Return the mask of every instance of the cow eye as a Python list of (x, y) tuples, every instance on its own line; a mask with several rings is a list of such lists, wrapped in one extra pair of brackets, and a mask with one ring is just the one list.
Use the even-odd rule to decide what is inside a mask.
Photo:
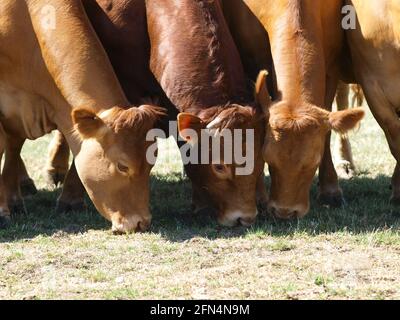
[(118, 161), (117, 166), (118, 171), (119, 171), (123, 174), (127, 174), (129, 172), (129, 168), (121, 163), (119, 162)]
[(217, 173), (221, 173), (225, 172), (225, 168), (226, 168), (224, 165), (220, 164), (215, 164), (217, 165), (213, 165), (214, 169)]

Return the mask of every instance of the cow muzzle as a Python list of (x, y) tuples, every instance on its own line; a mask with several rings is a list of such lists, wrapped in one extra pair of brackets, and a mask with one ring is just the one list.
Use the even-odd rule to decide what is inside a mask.
[(294, 219), (299, 218), (303, 218), (308, 212), (310, 207), (301, 205), (297, 206), (289, 207), (280, 206), (273, 202), (269, 204), (268, 211), (271, 215), (279, 219), (286, 220)]
[(151, 224), (151, 217), (145, 218), (138, 216), (134, 216), (130, 217), (119, 217), (116, 219), (112, 221), (112, 232), (116, 235), (126, 234), (138, 232), (144, 232), (148, 230)]
[(235, 211), (226, 213), (218, 217), (218, 223), (223, 226), (228, 227), (240, 226), (248, 227), (254, 224), (258, 213), (256, 209), (254, 212), (247, 213), (243, 211)]

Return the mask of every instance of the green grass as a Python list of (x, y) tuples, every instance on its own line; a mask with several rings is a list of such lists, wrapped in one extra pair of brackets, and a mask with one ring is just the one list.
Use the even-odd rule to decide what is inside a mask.
[(312, 211), (302, 220), (287, 222), (277, 221), (269, 217), (260, 217), (252, 228), (220, 228), (211, 217), (193, 215), (190, 211), (190, 183), (182, 177), (178, 153), (171, 141), (164, 143), (151, 179), (153, 224), (149, 233), (121, 236), (112, 235), (109, 224), (90, 205), (88, 211), (58, 216), (53, 209), (60, 190), (47, 189), (43, 172), (50, 136), (26, 144), (22, 153), (29, 171), (40, 189), (39, 195), (26, 200), (29, 215), (15, 217), (9, 229), (0, 231), (0, 299), (60, 299), (97, 298), (114, 299), (171, 298), (296, 299), (383, 299), (400, 298), (400, 209), (388, 204), (390, 179), (395, 163), (389, 152), (383, 133), (369, 114), (359, 130), (350, 135), (359, 173), (352, 181), (340, 181), (348, 204), (344, 209), (330, 209), (322, 207), (315, 201), (317, 186), (315, 181), (312, 190)]

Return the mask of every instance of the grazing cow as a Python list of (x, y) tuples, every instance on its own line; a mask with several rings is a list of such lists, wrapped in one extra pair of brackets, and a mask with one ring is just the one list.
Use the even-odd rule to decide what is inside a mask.
[[(112, 63), (113, 68), (130, 103), (139, 104), (144, 100), (156, 100), (161, 104), (172, 110), (169, 102), (149, 68), (149, 41), (147, 33), (145, 6), (144, 1), (122, 0), (115, 1), (103, 0), (82, 0), (86, 12), (98, 36)], [(64, 183), (61, 193), (57, 201), (56, 211), (60, 213), (84, 209), (84, 189), (76, 172), (74, 162), (69, 170), (69, 159), (70, 151), (67, 141), (61, 132), (55, 130), (55, 135), (50, 144), (46, 168), (48, 183), (56, 185)], [(21, 181), (24, 181), (25, 189), (29, 190), (33, 185), (29, 177), (21, 172)], [(170, 112), (172, 118), (176, 118), (176, 113)], [(166, 118), (160, 125), (167, 123)], [(22, 160), (21, 167), (24, 168)]]
[[(253, 129), (255, 134), (254, 145), (254, 171), (250, 174), (241, 176), (236, 173), (237, 163), (224, 163), (224, 159), (219, 163), (208, 165), (187, 164), (186, 171), (193, 184), (193, 203), (198, 209), (211, 204), (216, 208), (219, 223), (226, 226), (241, 224), (246, 226), (253, 223), (257, 215), (256, 198), (257, 183), (265, 203), (266, 197), (263, 181), (263, 172), (264, 164), (261, 153), (264, 131), (264, 120), (248, 90), (248, 85), (238, 51), (230, 33), (222, 12), (220, 1), (198, 0), (164, 1), (146, 0), (148, 28), (151, 46), (151, 54), (150, 67), (168, 97), (180, 112), (178, 119), (179, 130), (182, 137), (187, 138), (183, 132), (188, 129), (199, 130), (209, 128), (232, 131), (236, 129)], [(261, 73), (256, 91), (256, 100), (261, 99), (259, 95), (262, 90), (264, 82), (264, 74)], [(230, 148), (224, 140), (220, 148)], [(193, 142), (201, 148), (203, 140)], [(240, 142), (245, 146), (246, 142)]]
[[(138, 104), (145, 100), (157, 100), (159, 104), (170, 110), (170, 119), (176, 119), (176, 113), (149, 68), (150, 52), (150, 45), (147, 32), (146, 15), (144, 0), (120, 0), (116, 1), (104, 0), (82, 0), (86, 12), (110, 60), (123, 89), (130, 103)], [(68, 172), (69, 163), (69, 149), (66, 141), (62, 134), (57, 131), (49, 149), (49, 155), (46, 168), (49, 182), (56, 184), (64, 182), (64, 186), (57, 202), (56, 212), (64, 212), (81, 209), (84, 205), (84, 193), (75, 171), (73, 163), (69, 172)], [(164, 120), (160, 125), (168, 122)]]
[[(336, 139), (334, 149), (335, 168), (339, 177), (343, 179), (351, 179), (354, 177), (356, 168), (353, 158), (351, 146), (348, 135), (340, 133), (336, 135)], [(344, 110), (348, 108), (354, 108), (357, 106), (362, 106), (364, 99), (361, 87), (356, 84), (347, 84), (341, 81), (339, 82), (336, 94), (336, 105), (338, 111)]]
[[(86, 16), (81, 1), (49, 0), (28, 0), (24, 1), (2, 0), (0, 7), (0, 154), (9, 149), (13, 149), (25, 139), (35, 139), (57, 128), (65, 136), (74, 155), (78, 174), (95, 206), (104, 217), (112, 222), (114, 232), (142, 231), (149, 226), (151, 217), (149, 209), (149, 174), (151, 167), (145, 159), (146, 147), (153, 143), (144, 141), (147, 130), (155, 126), (163, 114), (163, 109), (149, 105), (130, 107), (108, 59)], [(0, 181), (0, 219), (3, 224), (10, 219), (9, 208), (22, 201), (19, 186), (21, 167), (7, 160)], [(10, 150), (11, 155), (15, 154), (14, 150)]]
[(391, 203), (400, 205), (400, 123), (399, 118), (400, 110), (400, 1), (392, 0), (372, 1), (346, 0), (346, 4), (351, 5), (355, 8), (357, 20), (356, 28), (346, 31), (352, 58), (354, 71), (357, 80), (361, 85), (367, 102), (374, 116), (384, 131), (392, 154), (396, 160), (397, 164), (392, 179), (392, 192)]
[[(344, 41), (344, 32), (341, 26), (341, 12), (342, 0), (224, 0), (224, 9), (237, 43), (242, 52), (251, 52), (253, 61), (262, 61), (271, 54), (273, 59), (277, 91), (272, 94), (278, 100), (264, 108), (268, 118), (264, 150), (264, 159), (268, 163), (272, 181), (270, 193), (269, 206), (270, 212), (280, 218), (303, 217), (309, 210), (309, 192), (315, 173), (319, 166), (319, 197), (322, 202), (340, 206), (343, 201), (342, 192), (339, 186), (330, 151), (330, 129), (343, 133), (355, 127), (364, 115), (363, 110), (355, 109), (331, 113), (325, 109), (330, 109), (335, 96), (341, 63), (340, 59)], [(242, 31), (256, 24), (255, 18), (263, 25), (269, 36), (271, 52), (262, 52), (254, 42), (251, 31)]]
[[(253, 174), (246, 176), (235, 175), (236, 164), (186, 165), (187, 172), (193, 183), (193, 204), (196, 211), (212, 205), (218, 210), (218, 220), (221, 224), (230, 226), (238, 224), (249, 225), (254, 222), (257, 213), (256, 198), (261, 207), (266, 205), (267, 199), (263, 178), (263, 161), (260, 153), (263, 137), (263, 122), (260, 117), (262, 112), (257, 113), (254, 102), (245, 106), (239, 104), (252, 100), (248, 93), (247, 84), (238, 53), (225, 23), (218, 1), (186, 1), (175, 3), (146, 1), (148, 26), (151, 43), (151, 68), (165, 93), (175, 106), (176, 110), (183, 112), (179, 117), (179, 127), (182, 131), (197, 125), (205, 129), (210, 123), (217, 128), (226, 126), (226, 129), (255, 129), (255, 161)], [(103, 43), (123, 85), (132, 71), (117, 67), (121, 60), (129, 62), (137, 49), (135, 42), (138, 28), (133, 25), (137, 20), (142, 21), (141, 11), (128, 6), (133, 3), (141, 3), (141, 1), (124, 1), (122, 6), (109, 5), (109, 1), (97, 1), (103, 11), (96, 11), (86, 5), (87, 12), (95, 29)], [(130, 36), (123, 39), (109, 31), (111, 29)], [(121, 21), (120, 27), (113, 27), (116, 17), (120, 17)], [(138, 18), (124, 19), (128, 12)], [(116, 56), (115, 52), (126, 52), (124, 57)], [(130, 90), (130, 85), (124, 85), (125, 90)], [(262, 75), (259, 82), (263, 82)]]

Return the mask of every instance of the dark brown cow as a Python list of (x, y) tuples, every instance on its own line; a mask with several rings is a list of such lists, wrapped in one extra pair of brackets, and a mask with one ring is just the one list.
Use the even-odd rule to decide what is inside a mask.
[[(341, 26), (341, 0), (324, 1), (318, 0), (224, 0), (224, 7), (239, 46), (252, 53), (255, 60), (263, 60), (262, 56), (268, 56), (269, 52), (258, 51), (250, 32), (242, 31), (253, 24), (250, 20), (258, 19), (268, 33), (275, 70), (277, 89), (276, 96), (279, 100), (265, 110), (268, 117), (266, 139), (264, 149), (264, 159), (268, 163), (272, 181), (269, 206), (271, 212), (281, 218), (303, 217), (309, 210), (309, 192), (314, 175), (319, 166), (319, 188), (321, 201), (333, 204), (342, 204), (342, 192), (339, 187), (336, 173), (332, 162), (330, 150), (330, 129), (345, 132), (355, 127), (365, 113), (358, 109), (331, 113), (322, 108), (330, 109), (335, 95), (339, 72), (339, 60), (344, 41), (344, 32)], [(241, 14), (234, 14), (240, 10)]]
[[(263, 141), (263, 124), (251, 96), (249, 97), (246, 79), (237, 49), (225, 21), (219, 1), (194, 1), (190, 0), (174, 1), (166, 1), (146, 0), (146, 6), (151, 48), (151, 60), (150, 67), (170, 100), (181, 112), (178, 118), (180, 131), (190, 128), (195, 130), (208, 128), (233, 130), (234, 129), (255, 129), (255, 157), (254, 170), (251, 175), (240, 176), (236, 174), (237, 163), (227, 164), (223, 162), (210, 165), (187, 165), (186, 170), (193, 183), (195, 205), (199, 207), (212, 203), (218, 211), (218, 220), (221, 224), (229, 226), (239, 223), (246, 225), (253, 223), (257, 214), (256, 203), (257, 180), (262, 179), (264, 164), (261, 153), (261, 145)], [(198, 141), (198, 145), (202, 146), (202, 141)]]

